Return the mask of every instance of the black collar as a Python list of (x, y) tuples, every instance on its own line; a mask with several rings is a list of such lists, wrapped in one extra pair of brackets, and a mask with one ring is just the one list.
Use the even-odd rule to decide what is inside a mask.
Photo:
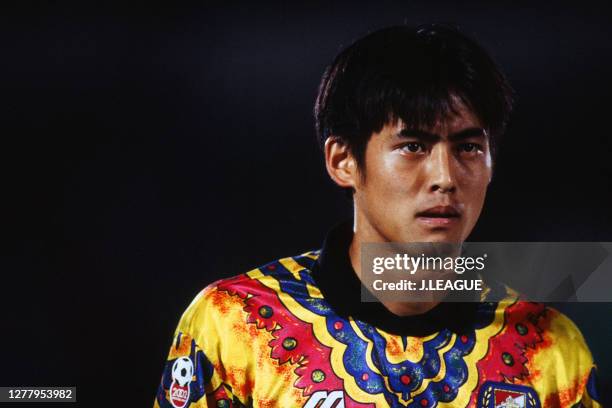
[(392, 313), (380, 303), (366, 302), (361, 302), (361, 293), (362, 285), (350, 262), (349, 249), (352, 239), (352, 222), (346, 222), (338, 225), (329, 232), (326, 238), (318, 260), (313, 267), (312, 275), (324, 297), (337, 314), (346, 318), (350, 317), (370, 324), (392, 334), (407, 336), (426, 336), (447, 328), (457, 333), (461, 333), (471, 328), (475, 319), (478, 303), (474, 302), (467, 303), (447, 302), (442, 302), (424, 314), (409, 316), (399, 316)]

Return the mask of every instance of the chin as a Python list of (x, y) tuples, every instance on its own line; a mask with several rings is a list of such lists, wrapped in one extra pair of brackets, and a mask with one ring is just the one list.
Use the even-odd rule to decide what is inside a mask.
[(423, 241), (421, 242), (436, 242), (457, 243), (462, 243), (463, 241), (461, 234), (456, 231), (442, 230), (437, 231), (431, 231), (428, 233), (422, 235)]
[(463, 235), (463, 228), (459, 225), (454, 226), (451, 228), (446, 228), (442, 227), (438, 228), (424, 228), (420, 226), (411, 225), (412, 228), (405, 228), (400, 227), (395, 229), (395, 231), (391, 230), (389, 234), (383, 234), (387, 242), (410, 243), (425, 242), (456, 243), (460, 243), (464, 242)]

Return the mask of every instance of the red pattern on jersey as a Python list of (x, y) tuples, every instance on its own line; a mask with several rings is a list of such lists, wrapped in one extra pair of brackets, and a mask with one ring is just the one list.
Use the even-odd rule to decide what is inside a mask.
[(526, 365), (528, 361), (526, 354), (529, 350), (543, 345), (542, 332), (548, 327), (549, 321), (546, 317), (546, 310), (543, 304), (528, 302), (517, 302), (504, 310), (504, 327), (501, 332), (489, 340), (489, 349), (485, 357), (477, 363), (477, 367), (479, 375), (479, 385), (473, 393), (470, 406), (476, 406), (479, 386), (488, 381), (504, 382), (505, 381), (513, 383), (517, 380), (525, 379), (529, 374)]

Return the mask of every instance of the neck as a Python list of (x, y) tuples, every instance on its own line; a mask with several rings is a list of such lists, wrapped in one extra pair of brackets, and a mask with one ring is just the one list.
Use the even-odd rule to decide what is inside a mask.
[[(361, 271), (361, 243), (378, 243), (389, 242), (376, 228), (365, 220), (355, 211), (353, 230), (353, 238), (349, 248), (350, 262), (359, 279), (363, 282)], [(392, 313), (399, 316), (409, 316), (422, 314), (432, 309), (440, 303), (440, 299), (426, 302), (415, 302), (405, 301), (407, 302), (381, 300), (381, 303)]]

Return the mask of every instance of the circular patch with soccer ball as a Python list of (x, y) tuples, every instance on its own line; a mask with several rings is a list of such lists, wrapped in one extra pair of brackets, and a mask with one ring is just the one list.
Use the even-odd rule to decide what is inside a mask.
[(190, 358), (186, 357), (181, 357), (176, 359), (172, 367), (171, 373), (172, 375), (172, 383), (169, 390), (169, 399), (172, 405), (176, 408), (182, 408), (186, 406), (189, 400), (190, 391), (189, 386), (190, 382), (191, 382), (194, 370), (193, 364)]

